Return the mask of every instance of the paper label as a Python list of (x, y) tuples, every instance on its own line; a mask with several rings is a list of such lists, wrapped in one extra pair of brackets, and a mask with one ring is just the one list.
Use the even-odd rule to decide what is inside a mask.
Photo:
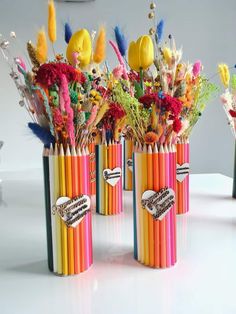
[(166, 187), (157, 192), (150, 190), (145, 191), (142, 196), (142, 200), (141, 203), (143, 207), (144, 208), (152, 215), (155, 220), (160, 220), (164, 218), (164, 217), (175, 203), (175, 193), (172, 188), (168, 188)]
[(128, 159), (127, 162), (127, 166), (130, 171), (133, 172), (133, 160), (132, 159)]
[(176, 172), (177, 170), (176, 175), (177, 181), (182, 182), (183, 182), (185, 178), (189, 175), (189, 163), (185, 163), (181, 165), (177, 164)]
[(76, 227), (90, 210), (90, 202), (91, 204), (90, 198), (86, 195), (81, 195), (72, 199), (68, 197), (61, 197), (57, 199), (56, 204), (55, 204), (52, 209), (54, 214), (56, 211), (63, 220), (68, 227)]
[(112, 186), (114, 187), (117, 184), (121, 177), (121, 168), (119, 167), (117, 167), (112, 170), (111, 169), (107, 169), (103, 170), (103, 176), (106, 182)]

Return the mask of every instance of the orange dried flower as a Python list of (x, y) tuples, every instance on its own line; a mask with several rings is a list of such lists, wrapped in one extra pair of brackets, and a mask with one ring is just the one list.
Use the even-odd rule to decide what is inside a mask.
[(152, 132), (147, 132), (144, 137), (144, 140), (146, 144), (150, 144), (150, 145), (155, 143), (157, 142), (159, 137), (158, 136), (157, 134), (151, 131)]

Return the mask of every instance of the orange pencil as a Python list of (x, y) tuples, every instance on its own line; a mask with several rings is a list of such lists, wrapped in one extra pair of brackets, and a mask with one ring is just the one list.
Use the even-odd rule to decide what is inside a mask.
[[(149, 265), (149, 228), (148, 230), (149, 224), (149, 214), (147, 210), (143, 210), (143, 232), (144, 252), (144, 257), (143, 261), (145, 265)], [(144, 143), (142, 157), (143, 162), (142, 163), (142, 171), (141, 169), (142, 174), (142, 178), (141, 182), (142, 186), (142, 193), (144, 193), (147, 189), (147, 149), (145, 144)]]
[[(156, 268), (160, 268), (160, 221), (158, 220), (154, 220), (154, 264)], [(157, 145), (156, 143), (153, 150), (153, 188), (156, 192), (160, 190), (160, 182), (159, 177), (160, 179), (159, 162), (159, 155)]]
[[(165, 268), (166, 266), (166, 226), (165, 216), (160, 222), (160, 264), (161, 268)], [(164, 188), (165, 186), (165, 154), (164, 150), (163, 145), (160, 146), (159, 159), (159, 166), (160, 184), (160, 188)]]
[[(72, 156), (71, 160), (72, 168), (72, 196), (73, 198), (79, 195), (79, 189), (78, 170), (78, 159), (76, 153), (75, 147), (72, 147)], [(74, 228), (73, 229), (74, 249), (74, 273), (76, 274), (80, 273), (80, 254), (79, 256), (80, 248), (79, 238), (80, 230), (80, 224)]]
[[(66, 153), (65, 161), (66, 181), (66, 196), (72, 198), (72, 163), (70, 150), (69, 146), (67, 146)], [(74, 244), (73, 229), (74, 228), (70, 227), (68, 229), (68, 236), (67, 240), (68, 250), (68, 271), (69, 275), (74, 274)]]
[[(153, 217), (149, 212), (148, 215), (148, 220), (149, 240), (149, 264), (152, 268), (154, 265), (154, 221)], [(152, 149), (151, 145), (148, 146), (147, 163), (147, 189), (149, 190), (153, 190), (153, 162)]]
[[(85, 241), (84, 237), (85, 233), (85, 219), (83, 219), (80, 224), (80, 234), (79, 238), (80, 242), (80, 272), (83, 272), (85, 269)], [(79, 183), (79, 194), (80, 196), (83, 192), (83, 177), (82, 179), (83, 171), (83, 162), (82, 153), (80, 147), (79, 147), (77, 151), (78, 161), (78, 165)]]

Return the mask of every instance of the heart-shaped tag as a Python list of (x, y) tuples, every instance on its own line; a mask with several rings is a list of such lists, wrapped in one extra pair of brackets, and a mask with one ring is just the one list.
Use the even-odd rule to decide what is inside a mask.
[(185, 163), (181, 165), (177, 164), (176, 173), (176, 177), (179, 182), (183, 182), (185, 178), (189, 175), (189, 163)]
[(127, 166), (130, 171), (133, 172), (133, 160), (132, 159), (128, 159), (127, 162)]
[(52, 209), (54, 213), (56, 210), (59, 215), (63, 220), (68, 227), (76, 227), (90, 210), (90, 206), (91, 202), (89, 197), (86, 195), (81, 195), (72, 199), (68, 197), (61, 197), (57, 199), (56, 204), (55, 204)]
[(168, 188), (167, 187), (162, 189), (158, 192), (156, 192), (152, 190), (148, 190), (143, 193), (141, 202), (143, 207), (152, 215), (153, 215), (153, 218), (157, 220), (157, 219), (161, 220), (168, 212), (174, 204), (175, 202), (175, 193), (172, 188)]
[(103, 176), (106, 182), (112, 186), (114, 187), (118, 182), (120, 180), (121, 174), (121, 168), (119, 167), (117, 167), (112, 170), (111, 169), (107, 169), (103, 170)]

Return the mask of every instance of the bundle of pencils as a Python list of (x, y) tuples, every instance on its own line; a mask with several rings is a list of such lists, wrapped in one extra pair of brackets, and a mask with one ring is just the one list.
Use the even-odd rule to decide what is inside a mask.
[[(235, 74), (230, 73), (230, 69), (235, 68), (235, 66), (229, 68), (227, 64), (222, 63), (218, 65), (218, 70), (221, 81), (224, 88), (224, 91), (220, 98), (227, 118), (228, 125), (229, 125), (234, 138), (235, 140), (236, 138), (236, 74), (234, 73)], [(234, 164), (233, 177), (233, 184), (232, 197), (236, 199), (236, 141), (235, 144)]]
[(132, 140), (130, 139), (124, 139), (123, 143), (124, 167), (124, 176), (123, 181), (124, 181), (123, 185), (125, 190), (132, 190), (133, 188), (132, 184), (133, 178), (132, 179), (133, 165), (132, 155), (133, 153), (133, 148), (134, 144)]
[[(174, 145), (162, 145), (158, 148), (156, 144), (153, 146), (147, 145), (136, 147), (133, 157), (134, 165), (133, 181), (134, 191), (133, 195), (134, 209), (134, 257), (140, 262), (147, 266), (158, 268), (164, 268), (172, 266), (176, 263), (176, 220), (175, 205), (173, 201), (168, 204), (168, 200), (165, 195), (155, 197), (155, 192), (160, 191), (162, 188), (176, 190), (176, 153)], [(164, 207), (168, 208), (167, 213), (164, 213), (164, 216), (158, 218), (152, 213), (163, 205), (162, 196), (165, 200)], [(145, 191), (148, 191), (152, 196), (144, 200)], [(144, 209), (144, 201), (147, 202)], [(146, 210), (147, 206), (151, 210)]]
[(177, 153), (177, 176), (176, 174), (177, 182), (177, 201), (176, 210), (177, 214), (183, 214), (188, 212), (189, 210), (189, 156), (189, 142), (185, 141), (177, 143), (176, 147)]
[[(54, 148), (51, 146), (50, 150), (45, 148), (43, 154), (44, 184), (45, 194), (47, 237), (48, 259), (49, 270), (59, 275), (69, 275), (78, 274), (88, 269), (91, 265), (93, 261), (92, 252), (92, 235), (91, 214), (89, 206), (85, 208), (86, 205), (82, 196), (89, 197), (90, 195), (89, 164), (89, 154), (87, 149), (78, 148), (77, 152), (74, 146), (71, 150), (68, 145), (64, 151), (62, 144), (59, 148), (56, 144)], [(80, 222), (74, 227), (62, 218), (59, 211), (55, 210), (57, 203), (63, 197), (73, 202), (71, 206), (67, 208), (67, 216), (69, 212), (75, 223), (79, 216)], [(79, 210), (73, 211), (73, 206), (77, 197), (81, 202)], [(87, 211), (83, 212), (84, 209)]]
[(104, 144), (96, 145), (96, 212), (103, 215), (113, 215), (121, 213), (123, 210), (122, 183), (122, 144), (113, 142), (109, 142)]

